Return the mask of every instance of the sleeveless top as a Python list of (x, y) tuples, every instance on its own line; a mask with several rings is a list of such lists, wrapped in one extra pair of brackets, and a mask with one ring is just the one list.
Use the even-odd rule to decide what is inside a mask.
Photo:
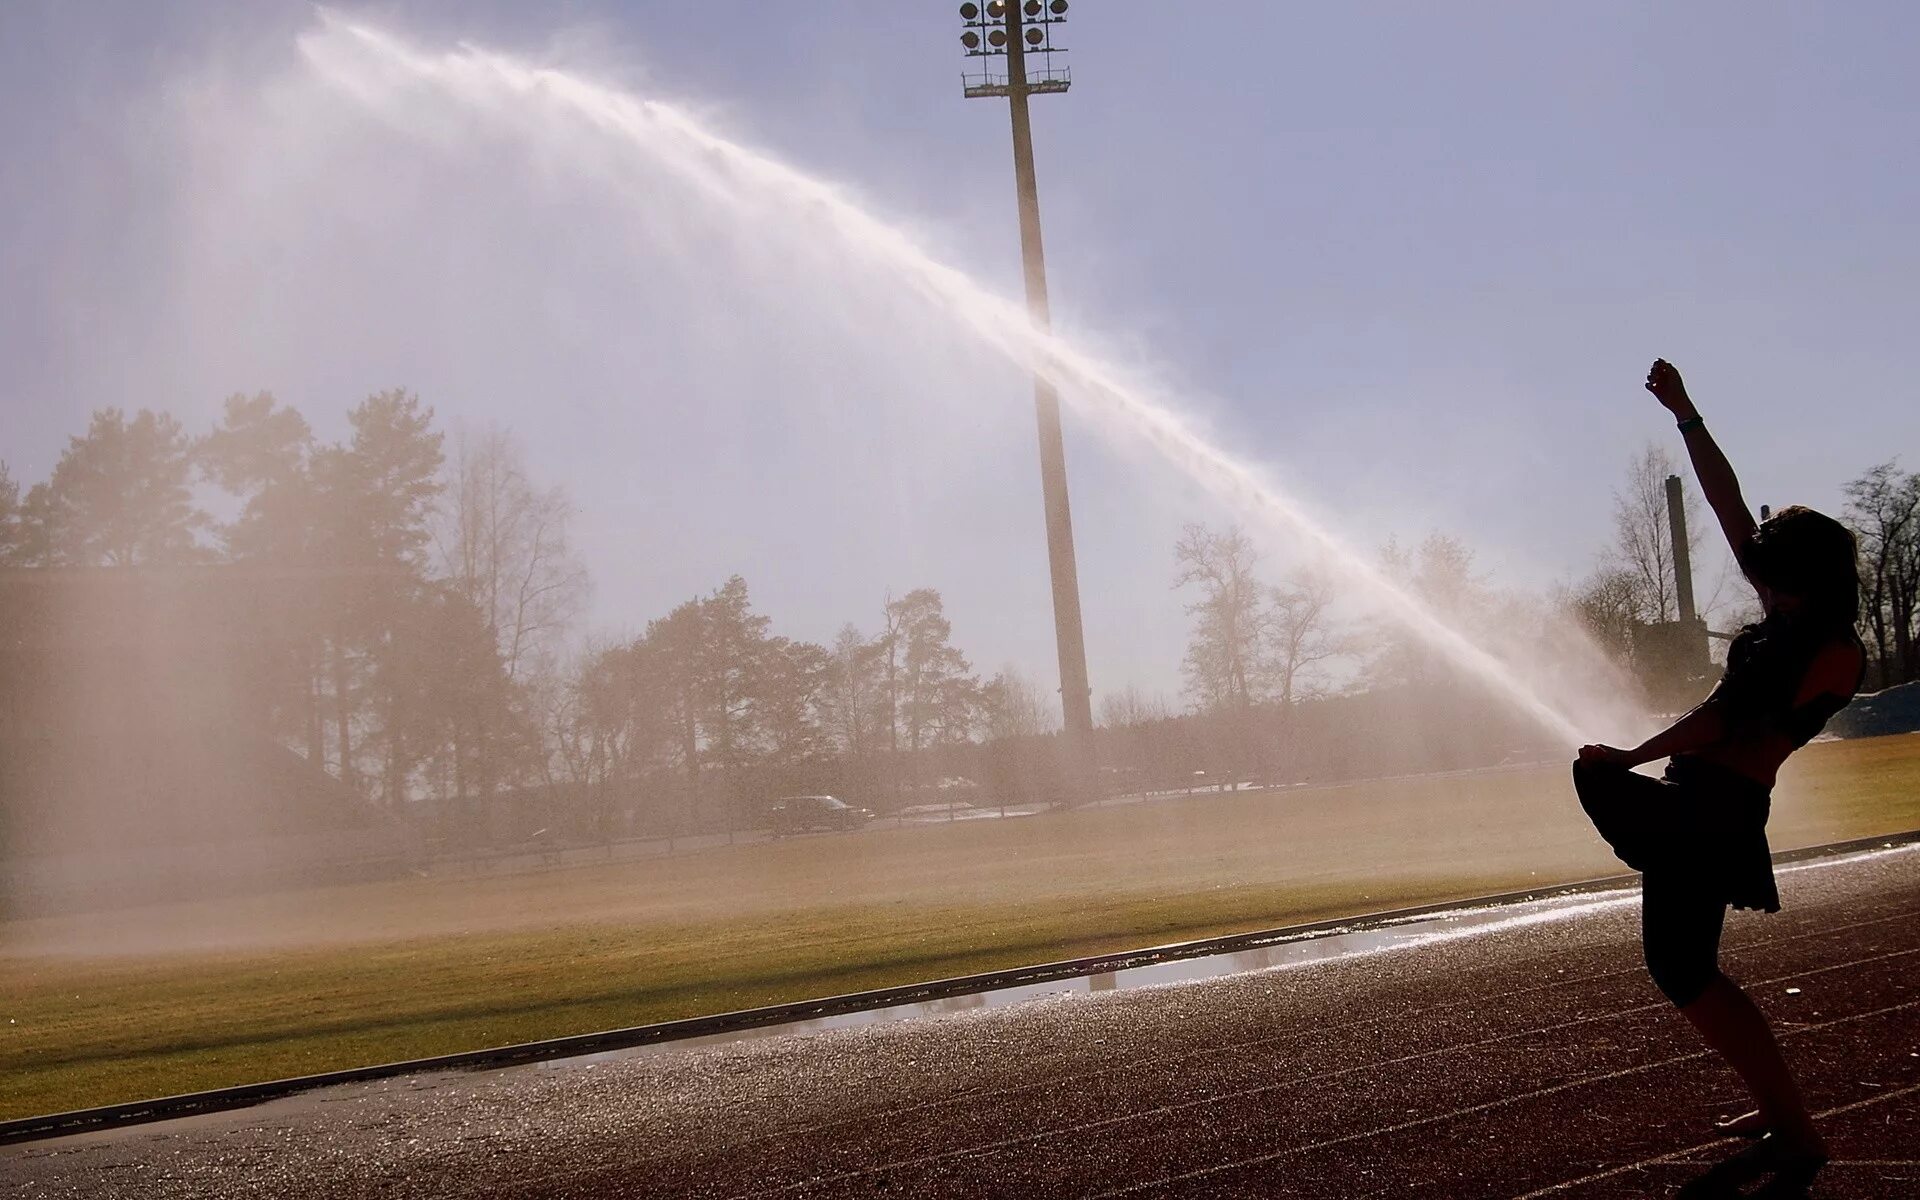
[[(1782, 615), (1743, 628), (1730, 645), (1725, 673), (1705, 702), (1717, 704), (1727, 721), (1727, 742), (1755, 742), (1783, 736), (1794, 750), (1808, 743), (1851, 699), (1865, 677), (1865, 651), (1861, 646), (1862, 669), (1847, 697), (1824, 693), (1802, 704), (1795, 703), (1812, 663), (1832, 635), (1806, 629)], [(1735, 907), (1777, 912), (1779, 904), (1765, 828), (1770, 809), (1770, 788), (1728, 767), (1683, 753), (1672, 758), (1665, 777), (1696, 797), (1695, 814), (1703, 825), (1701, 843), (1712, 846), (1706, 868), (1718, 893)]]
[[(1829, 639), (1784, 617), (1776, 616), (1745, 627), (1731, 642), (1724, 676), (1707, 699), (1717, 704), (1729, 721), (1729, 739), (1752, 740), (1771, 735), (1784, 736), (1794, 750), (1806, 744), (1849, 702), (1865, 677), (1865, 648), (1861, 647), (1861, 670), (1847, 696), (1825, 693), (1796, 706), (1797, 695), (1815, 658)], [(1858, 635), (1850, 630), (1849, 635), (1858, 646)]]

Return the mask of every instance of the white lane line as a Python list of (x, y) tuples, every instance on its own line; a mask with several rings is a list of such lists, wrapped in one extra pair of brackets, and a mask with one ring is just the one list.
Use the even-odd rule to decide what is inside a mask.
[[(989, 1143), (970, 1145), (912, 1159), (898, 1160), (829, 1175), (816, 1176), (770, 1188), (735, 1194), (734, 1200), (769, 1196), (822, 1186), (877, 1173), (916, 1168), (940, 1162), (978, 1156), (1054, 1138), (1106, 1128), (1136, 1120), (1161, 1116), (1325, 1081), (1357, 1073), (1390, 1068), (1462, 1051), (1467, 1051), (1592, 1023), (1618, 1019), (1670, 1007), (1665, 1001), (1581, 1017), (1543, 1027), (1530, 1028), (1465, 1043), (1456, 1043), (1390, 1059), (1302, 1076), (1240, 1090), (1216, 1094), (1016, 1136)], [(1913, 948), (1755, 982), (1757, 986), (1839, 970), (1920, 953), (1920, 948)], [(1297, 1148), (1302, 1151), (1370, 1135), (1362, 1134)], [(1561, 1085), (1565, 1087), (1612, 1077), (1608, 1075)], [(1670, 1062), (1703, 1056), (1705, 1052), (1698, 1052)], [(1814, 1029), (1822, 1025), (1802, 1025), (1794, 1031)], [(1443, 1118), (1424, 1118), (1410, 1123), (1419, 1124)], [(1648, 1069), (1640, 1066), (1617, 1074)]]
[[(1185, 1182), (1317, 1150), (1397, 1133), (1568, 1091), (1577, 1088), (1639, 1074), (1708, 1056), (1710, 1051), (1702, 1050), (1647, 1064), (1583, 1078), (1430, 1116), (1206, 1167), (1090, 1195), (1086, 1200), (1097, 1200)], [(1788, 1037), (1919, 1007), (1919, 999), (1866, 1012), (1784, 1030), (1779, 1036)], [(1534, 1192), (1515, 1199), (1526, 1200), (1594, 1179), (1609, 1177), (1645, 1164), (1633, 1164)], [(1669, 1156), (1648, 1160), (1648, 1164), (1699, 1151), (1702, 1147), (1691, 1147)], [(1896, 1093), (1887, 1093), (1875, 1099), (1884, 1099), (1910, 1091), (1920, 1091), (1920, 1084)], [(1858, 1102), (1819, 1115), (1830, 1115), (1861, 1106)]]
[[(1084, 1126), (1066, 1127), (996, 1143), (964, 1148), (921, 1159), (899, 1161), (811, 1179), (755, 1192), (739, 1193), (740, 1197), (774, 1195), (817, 1184), (851, 1178), (880, 1171), (891, 1170), (950, 1158), (987, 1153), (997, 1149), (1072, 1132), (1080, 1128), (1089, 1128), (1151, 1114), (1156, 1110), (1144, 1110)], [(1773, 945), (1829, 936), (1854, 929), (1901, 920), (1917, 915), (1916, 910), (1905, 910), (1864, 920), (1774, 937), (1760, 939), (1727, 948), (1729, 952), (1737, 953)], [(1069, 1081), (1092, 1078), (1130, 1068), (1136, 1064), (1128, 1063), (1112, 1068), (1049, 1080), (1044, 1083), (1008, 1089), (976, 1091), (930, 1101), (888, 1112), (895, 1116), (918, 1110), (930, 1109), (960, 1102), (976, 1101), (1004, 1095), (1012, 1095), (1038, 1087)], [(1468, 998), (1441, 1006), (1429, 1011), (1497, 1000), (1633, 973), (1639, 968), (1627, 968), (1618, 971), (1604, 972), (1571, 980), (1561, 980), (1526, 988)], [(1910, 850), (1920, 850), (1920, 842), (1904, 846), (1880, 848), (1832, 859), (1817, 859), (1790, 866), (1795, 870), (1807, 869), (1883, 856)], [(1912, 951), (1902, 951), (1822, 968), (1754, 981), (1752, 986), (1760, 986), (1790, 978), (1799, 978), (1877, 961), (1886, 957), (1896, 957)], [(1297, 1039), (1297, 1035), (1283, 1035), (1224, 1047), (1215, 1047), (1174, 1058), (1174, 1062), (1240, 1049), (1246, 1049)], [(843, 1126), (863, 1124), (855, 1119), (777, 1131), (749, 1140), (746, 1144), (780, 1139)], [(1411, 1057), (1406, 1061), (1455, 1049), (1470, 1049), (1481, 1045), (1558, 1029), (1565, 1026), (1557, 1025), (1489, 1039), (1485, 1042), (1444, 1048)], [(1616, 1012), (1596, 1015), (1567, 1023), (1576, 1025), (1666, 1007), (1665, 1003), (1656, 1003)], [(573, 1178), (595, 1173), (596, 1167), (545, 1173), (537, 1178), (549, 1181)], [(1215, 1098), (1226, 1099), (1330, 1077), (1323, 1075), (1290, 1080), (1246, 1093), (1234, 1093)], [(1330, 1028), (1384, 1024), (1375, 1019), (1345, 1023)], [(1618, 905), (1620, 892), (1601, 893), (1609, 905)], [(1449, 931), (1458, 936), (1489, 930), (1493, 926), (1482, 926), (1468, 931)], [(1546, 901), (1527, 902), (1535, 904), (1564, 904), (1567, 898), (1554, 898)], [(1421, 918), (1409, 918), (1410, 921), (1444, 919), (1433, 915)], [(1499, 906), (1480, 906), (1478, 911), (1496, 911)], [(1204, 980), (1161, 986), (1190, 986)], [(1316, 965), (1345, 960), (1341, 959), (1318, 960)], [(1190, 1102), (1199, 1105), (1208, 1101)], [(1809, 1030), (1817, 1026), (1802, 1026)], [(1625, 896), (1629, 903), (1633, 896)], [(529, 1179), (515, 1182), (533, 1182)]]
[[(1045, 1088), (1065, 1086), (1152, 1066), (1162, 1067), (1303, 1040), (1322, 1041), (1335, 1031), (1398, 1024), (1389, 1018), (1369, 1017), (1290, 1033), (1214, 1046), (1177, 1055), (1129, 1059), (1106, 1068), (1058, 1076), (1016, 1087), (975, 1089), (886, 1111), (889, 1119), (959, 1104), (977, 1105), (984, 1100), (1001, 1099)], [(1464, 1007), (1481, 1006), (1535, 993), (1570, 988), (1645, 971), (1638, 966), (1451, 1000), (1423, 1010), (1426, 1016)], [(1920, 910), (1905, 910), (1835, 926), (1755, 940), (1730, 948), (1728, 952), (1744, 952), (1920, 917)], [(869, 1116), (792, 1127), (763, 1134), (736, 1144), (736, 1150), (757, 1144), (812, 1135), (854, 1125), (870, 1131), (874, 1123)], [(1755, 987), (1867, 964), (1913, 952), (1900, 951), (1753, 981)], [(1668, 1007), (1663, 1001), (1624, 1010), (1586, 1016), (1570, 1023), (1578, 1024)], [(836, 1180), (912, 1164), (897, 1162), (823, 1178)], [(1562, 1028), (1551, 1026), (1488, 1039), (1489, 1043)], [(934, 1158), (981, 1152), (994, 1148), (987, 1145), (946, 1152)], [(1071, 1131), (1069, 1127), (1020, 1138), (1015, 1142)], [(1276, 1086), (1291, 1086), (1323, 1077), (1308, 1075)], [(745, 1195), (777, 1194), (782, 1188)]]
[[(1724, 1139), (1715, 1139), (1685, 1149), (1623, 1165), (1552, 1185), (1518, 1196), (1513, 1200), (1531, 1200), (1645, 1168), (1672, 1163), (1691, 1155), (1724, 1145)], [(1821, 1120), (1920, 1092), (1920, 1084), (1915, 1084), (1814, 1113), (1814, 1119)], [(1846, 1160), (1828, 1163), (1828, 1168), (1845, 1165), (1863, 1165), (1872, 1160)], [(1919, 1164), (1894, 1161), (1882, 1164), (1900, 1166)]]
[(1844, 855), (1814, 858), (1798, 862), (1775, 866), (1776, 873), (1795, 873), (1806, 870), (1850, 864), (1873, 859), (1893, 856), (1920, 851), (1920, 842), (1909, 842), (1898, 845), (1884, 845)]
[[(1637, 903), (1638, 892), (1609, 891), (1575, 904), (1564, 904), (1459, 928), (1442, 928), (1408, 936), (1404, 939), (1355, 949), (1331, 958), (1313, 958), (1256, 969), (1244, 974), (1269, 974), (1322, 965), (1329, 962), (1345, 962), (1420, 949), (1547, 924), (1569, 921)], [(1457, 919), (1457, 913), (1431, 918), (1436, 921)], [(1177, 987), (1189, 981), (1178, 981), (1164, 986)], [(1348, 936), (1368, 936), (1369, 931)]]

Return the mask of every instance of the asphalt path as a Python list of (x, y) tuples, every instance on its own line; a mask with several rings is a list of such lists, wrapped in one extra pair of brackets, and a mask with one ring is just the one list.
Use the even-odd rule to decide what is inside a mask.
[[(613, 1060), (416, 1077), (317, 1091), (249, 1109), (0, 1148), (0, 1197), (802, 1197), (1117, 1196), (1637, 1198), (1672, 1194), (1730, 1152), (1709, 1125), (1745, 1107), (1739, 1085), (1653, 990), (1638, 961), (1636, 897), (1603, 893), (1573, 906), (1519, 907), (1492, 924), (1457, 934), (1436, 921), (1431, 938), (1347, 958), (1157, 987), (1069, 995), (915, 1021), (693, 1048)], [(1836, 1154), (1813, 1196), (1911, 1200), (1920, 1194), (1920, 848), (1782, 867), (1783, 913), (1733, 915), (1722, 961), (1770, 1013)]]

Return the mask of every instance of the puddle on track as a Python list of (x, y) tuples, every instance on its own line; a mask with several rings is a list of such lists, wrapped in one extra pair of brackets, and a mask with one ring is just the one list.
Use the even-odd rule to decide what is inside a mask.
[(568, 1070), (606, 1062), (676, 1053), (691, 1048), (879, 1025), (1017, 1004), (1049, 996), (1147, 988), (1300, 966), (1412, 948), (1528, 925), (1565, 920), (1637, 902), (1637, 888), (1557, 897), (1402, 918), (1358, 928), (1336, 927), (1288, 936), (1280, 934), (1268, 944), (1226, 953), (1169, 960), (1116, 970), (804, 1020), (736, 1030), (517, 1066), (509, 1070)]
[[(1276, 936), (1270, 943), (1232, 952), (1163, 961), (1112, 971), (809, 1019), (736, 1030), (511, 1067), (505, 1069), (547, 1071), (575, 1069), (597, 1063), (675, 1053), (697, 1047), (810, 1034), (838, 1029), (865, 1027), (1016, 1004), (1048, 996), (1147, 988), (1307, 965), (1426, 946), (1531, 925), (1567, 920), (1637, 903), (1638, 886), (1507, 903), (1464, 907), (1440, 912)], [(1775, 866), (1779, 875), (1840, 865), (1864, 859), (1920, 851), (1920, 844), (1907, 844)]]

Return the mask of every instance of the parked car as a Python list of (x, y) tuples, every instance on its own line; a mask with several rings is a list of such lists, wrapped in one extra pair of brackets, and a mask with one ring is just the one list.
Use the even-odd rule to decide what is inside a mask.
[(870, 810), (850, 805), (831, 795), (786, 797), (776, 800), (768, 809), (769, 822), (775, 837), (815, 830), (839, 831), (858, 829), (875, 816)]

